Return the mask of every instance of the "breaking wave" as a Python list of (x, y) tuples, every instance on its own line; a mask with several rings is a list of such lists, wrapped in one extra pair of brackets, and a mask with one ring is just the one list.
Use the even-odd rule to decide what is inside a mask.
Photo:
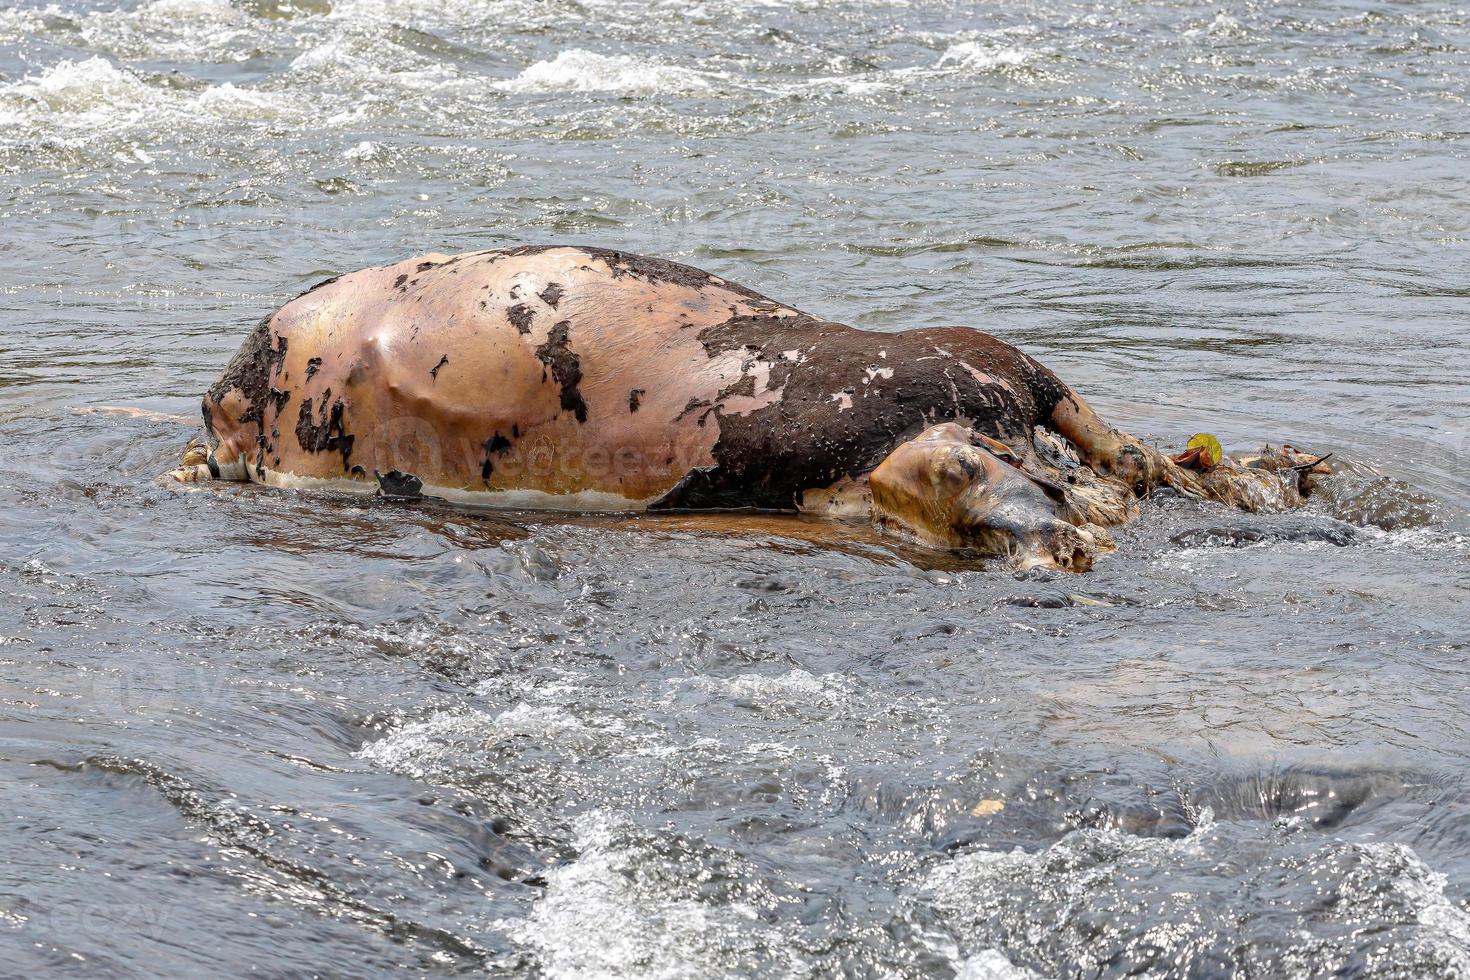
[(686, 94), (710, 90), (717, 77), (712, 75), (624, 55), (608, 56), (580, 49), (560, 52), (553, 60), (535, 62), (514, 78), (498, 85), (504, 91), (519, 93), (565, 92), (614, 92), (631, 95)]
[(204, 122), (236, 124), (277, 120), (291, 112), (291, 101), (279, 95), (243, 88), (227, 83), (180, 88), (150, 84), (142, 75), (97, 56), (81, 61), (63, 61), (34, 76), (0, 86), (0, 122), (7, 134), (0, 137), (0, 147), (11, 141), (22, 143), (39, 137), (79, 146), (94, 142), (99, 135), (149, 137), (157, 132), (160, 122), (178, 123), (180, 128)]

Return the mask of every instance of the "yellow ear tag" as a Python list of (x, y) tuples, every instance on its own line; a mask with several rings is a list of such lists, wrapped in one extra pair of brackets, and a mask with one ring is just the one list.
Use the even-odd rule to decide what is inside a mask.
[(1220, 442), (1214, 435), (1207, 433), (1197, 433), (1190, 438), (1187, 444), (1188, 450), (1200, 449), (1198, 460), (1201, 468), (1207, 470), (1219, 464), (1223, 457), (1223, 452)]

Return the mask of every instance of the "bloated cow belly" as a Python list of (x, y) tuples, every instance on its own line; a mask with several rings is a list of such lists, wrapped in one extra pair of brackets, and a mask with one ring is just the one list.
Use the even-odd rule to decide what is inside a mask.
[(769, 367), (743, 350), (710, 351), (699, 340), (702, 330), (737, 316), (801, 316), (797, 311), (685, 267), (597, 250), (550, 248), (422, 258), (331, 280), (286, 305), (258, 329), (205, 400), (206, 419), (222, 465), (244, 464), (247, 478), (274, 486), (431, 496), (469, 505), (584, 510), (645, 509), (692, 470), (713, 465), (721, 414), (740, 415), (779, 400)]

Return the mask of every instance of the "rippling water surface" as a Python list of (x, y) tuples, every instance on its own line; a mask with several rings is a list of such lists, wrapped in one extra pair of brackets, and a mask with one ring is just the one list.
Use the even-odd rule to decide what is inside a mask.
[[(386, 969), (572, 976), (1470, 976), (1470, 474), (1470, 104), (1470, 10), (1435, 2), (1029, 3), (533, 0), (19, 0), (0, 8), (0, 867), (2, 972), (368, 974)], [(823, 315), (879, 330), (965, 322), (1000, 334), (1054, 366), (1114, 422), (1169, 447), (1206, 428), (1240, 449), (1283, 438), (1338, 455), (1344, 470), (1306, 512), (1269, 518), (1155, 501), (1093, 574), (1033, 579), (802, 521), (506, 517), (234, 487), (187, 491), (158, 484), (193, 424), (84, 410), (119, 405), (193, 417), (199, 395), (258, 318), (321, 277), (418, 253), (554, 240), (619, 247), (688, 261)]]

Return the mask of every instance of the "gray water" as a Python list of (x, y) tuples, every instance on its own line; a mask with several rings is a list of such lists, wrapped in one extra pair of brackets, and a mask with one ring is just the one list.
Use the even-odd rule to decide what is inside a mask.
[[(1470, 434), (1470, 13), (1463, 5), (1405, 2), (1026, 4), (740, 0), (234, 0), (9, 0), (0, 12), (0, 965), (5, 975), (514, 973), (542, 976), (1470, 976)], [(194, 417), (200, 395), (257, 319), (322, 277), (410, 255), (530, 242), (595, 243), (692, 263), (824, 316), (879, 330), (966, 323), (1011, 340), (1057, 370), (1113, 422), (1170, 449), (1204, 428), (1241, 450), (1283, 439), (1337, 456), (1342, 471), (1304, 513), (1266, 517), (1156, 500), (1086, 577), (1029, 577), (803, 521), (504, 516), (232, 486), (190, 491), (161, 484), (194, 423), (85, 411), (107, 405)]]

